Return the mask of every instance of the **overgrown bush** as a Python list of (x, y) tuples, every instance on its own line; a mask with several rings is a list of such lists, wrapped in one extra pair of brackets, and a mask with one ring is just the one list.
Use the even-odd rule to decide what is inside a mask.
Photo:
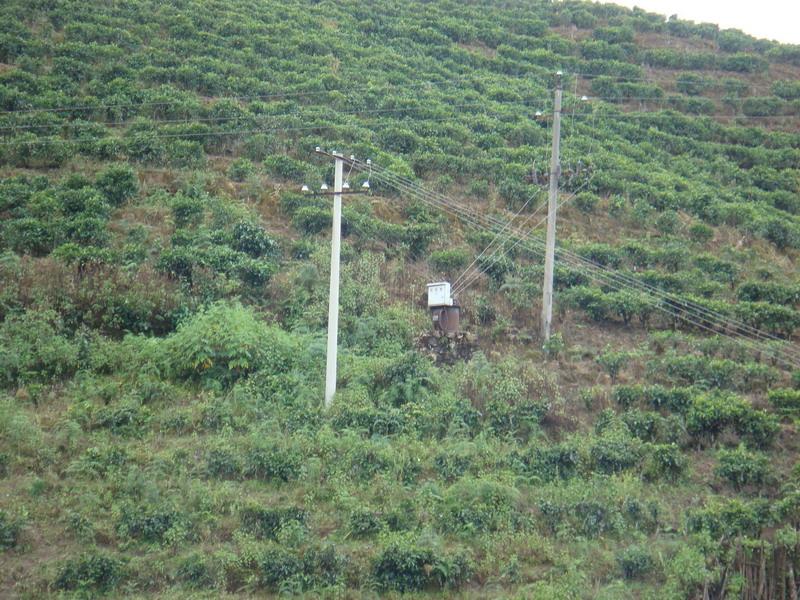
[(30, 382), (44, 382), (71, 375), (78, 367), (79, 347), (66, 336), (60, 317), (53, 311), (39, 311), (31, 310), (24, 313), (9, 315), (0, 326), (0, 386), (7, 387)]
[(165, 341), (164, 346), (170, 372), (177, 378), (198, 381), (215, 381), (229, 386), (243, 376), (261, 370), (274, 374), (285, 372), (292, 365), (294, 345), (286, 333), (259, 320), (253, 311), (237, 302), (217, 302), (202, 310), (180, 325), (175, 333)]

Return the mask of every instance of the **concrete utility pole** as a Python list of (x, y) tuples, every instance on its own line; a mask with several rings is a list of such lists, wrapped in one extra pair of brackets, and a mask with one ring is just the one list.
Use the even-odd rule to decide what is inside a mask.
[(546, 243), (546, 249), (541, 322), (543, 339), (546, 343), (550, 338), (550, 332), (552, 316), (553, 282), (557, 205), (558, 195), (558, 181), (560, 174), (560, 126), (562, 95), (562, 71), (556, 73), (556, 82), (552, 136), (552, 146), (549, 185), (548, 212)]
[(326, 368), (326, 382), (324, 403), (325, 409), (330, 408), (336, 391), (338, 336), (339, 286), (341, 231), (342, 195), (343, 183), (343, 159), (341, 153), (333, 152), (335, 166), (331, 252), (329, 304)]

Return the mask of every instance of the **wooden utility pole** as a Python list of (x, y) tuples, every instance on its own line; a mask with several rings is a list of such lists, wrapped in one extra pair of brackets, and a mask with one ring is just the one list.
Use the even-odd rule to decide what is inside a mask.
[(556, 75), (556, 82), (552, 136), (552, 145), (550, 170), (545, 264), (543, 288), (543, 296), (541, 322), (543, 341), (547, 342), (550, 338), (550, 333), (552, 317), (553, 281), (558, 191), (558, 181), (560, 173), (560, 126), (562, 95), (562, 72), (558, 71)]
[(340, 153), (332, 152), (335, 164), (333, 207), (329, 301), (326, 365), (326, 382), (324, 402), (325, 409), (330, 409), (336, 389), (338, 337), (339, 289), (341, 226), (343, 177), (343, 158)]

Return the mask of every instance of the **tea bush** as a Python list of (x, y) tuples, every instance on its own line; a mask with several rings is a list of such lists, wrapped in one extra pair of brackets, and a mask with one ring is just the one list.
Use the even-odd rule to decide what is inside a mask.
[(747, 486), (758, 486), (767, 482), (771, 478), (769, 457), (762, 453), (749, 451), (742, 444), (738, 448), (730, 450), (721, 449), (717, 455), (718, 464), (714, 473), (719, 477), (726, 480), (737, 489)]
[(773, 389), (768, 392), (768, 400), (776, 410), (783, 414), (794, 415), (800, 413), (800, 389)]
[(67, 560), (59, 569), (53, 582), (53, 587), (58, 590), (71, 591), (75, 590), (84, 591), (94, 591), (105, 593), (115, 589), (125, 578), (125, 564), (123, 560), (109, 555), (98, 553), (87, 553), (77, 558)]
[(441, 525), (444, 530), (472, 533), (489, 532), (513, 528), (516, 520), (516, 505), (519, 495), (517, 490), (489, 480), (468, 478), (455, 483), (445, 492), (442, 509)]
[(239, 513), (242, 529), (260, 539), (276, 539), (280, 529), (292, 522), (296, 522), (305, 528), (308, 517), (307, 512), (296, 507), (278, 508), (268, 508), (257, 505), (250, 505), (242, 508)]
[(403, 593), (431, 589), (458, 588), (467, 583), (472, 575), (474, 567), (470, 556), (462, 551), (445, 552), (431, 545), (419, 541), (412, 537), (393, 537), (384, 547), (373, 561), (371, 575), (377, 589), (383, 592), (396, 591)]
[(126, 165), (114, 165), (108, 167), (99, 173), (95, 182), (95, 186), (103, 195), (107, 203), (112, 206), (117, 207), (122, 205), (137, 194), (139, 190), (139, 181), (133, 169)]
[(645, 548), (633, 545), (627, 548), (622, 552), (617, 555), (617, 562), (625, 579), (638, 579), (646, 576), (654, 570), (655, 562), (650, 552)]
[(11, 517), (4, 511), (0, 510), (0, 550), (5, 550), (13, 548), (17, 545), (22, 527), (22, 523), (18, 520)]

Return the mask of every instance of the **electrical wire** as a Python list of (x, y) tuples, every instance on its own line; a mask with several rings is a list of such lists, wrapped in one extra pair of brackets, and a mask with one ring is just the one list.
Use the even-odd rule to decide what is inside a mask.
[[(751, 350), (764, 354), (788, 366), (795, 368), (800, 364), (800, 360), (791, 352), (784, 352), (784, 356), (776, 355), (777, 350), (770, 347), (763, 347), (757, 340), (753, 340), (741, 334), (735, 336), (714, 328), (721, 324), (730, 326), (736, 333), (740, 324), (734, 322), (722, 315), (723, 319), (722, 323), (711, 321), (707, 315), (691, 313), (690, 304), (684, 299), (670, 300), (683, 310), (678, 310), (670, 304), (663, 305), (655, 298), (644, 296), (656, 309), (676, 320), (682, 320), (695, 326), (729, 338), (747, 347)], [(456, 204), (443, 202), (438, 198), (436, 193), (425, 190), (421, 186), (409, 187), (405, 183), (391, 182), (391, 177), (385, 177), (383, 172), (372, 171), (380, 178), (384, 178), (391, 185), (423, 201), (434, 205), (483, 230), (496, 231), (497, 223), (493, 223), (491, 218), (484, 219), (481, 215), (470, 214), (470, 210), (461, 208)], [(577, 268), (590, 271), (593, 278), (602, 282), (608, 287), (621, 291), (631, 288), (630, 283), (618, 277), (618, 273), (606, 271), (595, 263), (563, 249), (558, 249), (557, 252), (565, 262)], [(528, 248), (534, 251), (543, 252), (544, 241), (526, 234), (525, 242), (539, 245), (538, 249), (529, 245)], [(788, 341), (773, 337), (775, 342), (785, 345)], [(636, 280), (632, 280), (636, 283), (642, 284)]]
[[(691, 301), (663, 291), (655, 287), (613, 270), (613, 275), (617, 280), (643, 289), (638, 290), (655, 295), (664, 300), (692, 310), (709, 321), (716, 321), (723, 325), (727, 325), (736, 329), (740, 329), (756, 337), (760, 337), (766, 341), (784, 342), (782, 338), (764, 332), (742, 322), (733, 319), (725, 315), (718, 313)], [(576, 254), (571, 253), (563, 248), (557, 251), (565, 254), (589, 267), (607, 270), (607, 268)]]
[[(475, 263), (479, 261), (482, 256), (499, 240), (502, 233), (522, 212), (528, 205), (535, 196), (535, 193), (528, 197), (528, 198), (521, 208), (517, 211), (511, 219), (507, 221), (503, 228), (496, 235), (477, 257), (467, 267), (452, 284), (454, 291), (461, 279), (465, 276)], [(538, 212), (538, 208), (534, 213)]]

